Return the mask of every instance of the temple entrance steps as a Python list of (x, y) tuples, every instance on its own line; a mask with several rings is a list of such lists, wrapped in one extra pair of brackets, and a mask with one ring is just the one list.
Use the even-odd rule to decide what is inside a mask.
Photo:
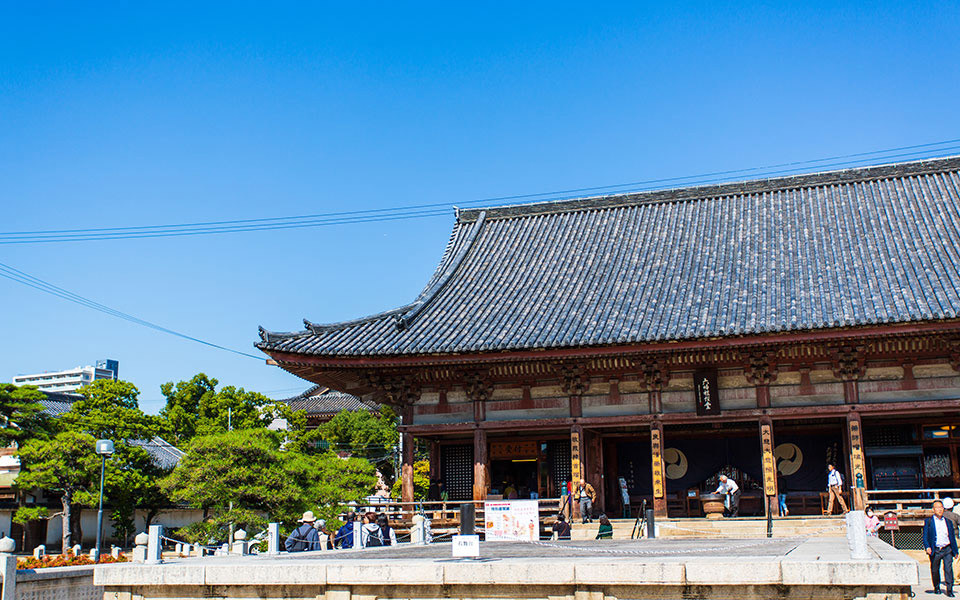
[[(764, 517), (742, 517), (734, 519), (711, 520), (703, 518), (675, 518), (658, 520), (658, 537), (663, 538), (766, 538), (767, 522)], [(819, 537), (845, 535), (844, 520), (840, 515), (832, 517), (790, 517), (773, 519), (773, 536), (778, 538), (789, 537)], [(599, 523), (595, 520), (589, 524), (573, 523), (571, 537), (575, 540), (595, 539)], [(635, 523), (635, 519), (611, 519), (615, 539), (630, 539)]]

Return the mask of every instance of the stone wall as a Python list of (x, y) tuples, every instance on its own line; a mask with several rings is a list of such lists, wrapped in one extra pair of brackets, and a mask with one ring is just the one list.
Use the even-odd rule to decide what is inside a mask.
[(103, 587), (94, 585), (93, 580), (94, 566), (82, 566), (80, 567), (64, 567), (17, 571), (15, 595), (15, 600), (103, 600)]

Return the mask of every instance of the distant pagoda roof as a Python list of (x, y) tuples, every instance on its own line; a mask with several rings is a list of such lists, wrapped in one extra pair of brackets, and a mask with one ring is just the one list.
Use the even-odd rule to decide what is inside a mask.
[(309, 416), (332, 416), (344, 410), (354, 411), (361, 410), (372, 412), (379, 410), (375, 403), (362, 400), (356, 396), (330, 389), (323, 386), (317, 385), (294, 397), (281, 400), (295, 410), (303, 410)]
[(305, 321), (305, 331), (275, 334), (261, 328), (260, 349), (268, 353), (337, 357), (398, 356), (617, 345), (957, 319), (960, 304), (960, 157), (946, 158), (770, 179), (572, 200), (459, 211), (447, 248), (434, 275), (413, 303), (365, 318), (325, 325)]

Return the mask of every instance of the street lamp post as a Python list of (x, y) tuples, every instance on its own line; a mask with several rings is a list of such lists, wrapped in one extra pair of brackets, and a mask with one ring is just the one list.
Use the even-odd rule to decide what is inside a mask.
[(96, 551), (97, 555), (96, 561), (100, 563), (102, 535), (103, 509), (103, 495), (105, 468), (106, 459), (114, 453), (114, 445), (113, 441), (106, 439), (96, 440), (96, 453), (102, 457), (101, 471), (99, 505), (97, 525)]

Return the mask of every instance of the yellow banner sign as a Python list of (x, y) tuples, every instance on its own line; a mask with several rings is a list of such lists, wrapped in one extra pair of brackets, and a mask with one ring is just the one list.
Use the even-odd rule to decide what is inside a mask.
[(652, 479), (654, 498), (665, 498), (664, 477), (662, 459), (662, 451), (661, 432), (657, 429), (651, 429), (651, 436)]
[(762, 466), (763, 470), (764, 490), (766, 496), (776, 496), (776, 463), (773, 452), (772, 431), (770, 424), (761, 424)]

